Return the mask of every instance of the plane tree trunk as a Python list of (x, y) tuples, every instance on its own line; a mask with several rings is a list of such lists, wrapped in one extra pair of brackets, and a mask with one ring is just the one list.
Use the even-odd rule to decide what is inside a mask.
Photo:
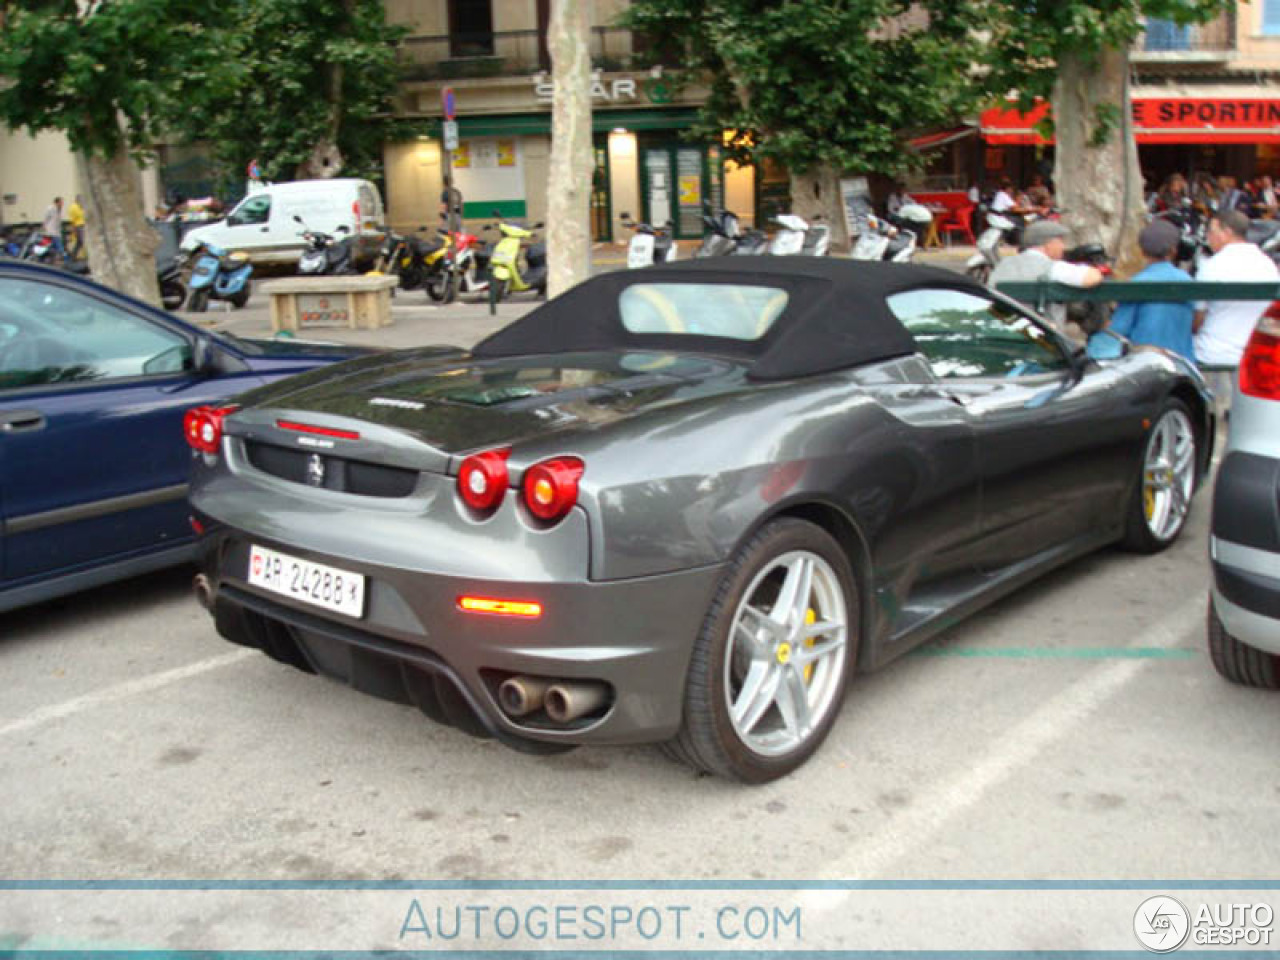
[[(1052, 96), (1056, 143), (1055, 183), (1058, 206), (1064, 210), (1064, 222), (1074, 230), (1070, 243), (1101, 241), (1115, 261), (1118, 274), (1128, 276), (1144, 265), (1135, 240), (1144, 223), (1143, 184), (1129, 110), (1128, 50), (1105, 48), (1095, 59), (1069, 53), (1060, 58), (1058, 76)], [(1098, 135), (1098, 105), (1118, 107), (1112, 128), (1104, 139)]]
[(552, 137), (548, 191), (548, 221), (546, 235), (548, 250), (548, 295), (554, 297), (589, 277), (590, 270), (590, 202), (593, 172), (590, 52), (590, 4), (585, 0), (552, 0), (547, 38), (554, 88), (552, 115)]
[(125, 148), (107, 156), (76, 153), (75, 159), (85, 211), (85, 240), (90, 270), (94, 279), (108, 286), (157, 306), (160, 302), (154, 254), (159, 242), (156, 234), (147, 222), (139, 168)]
[(830, 164), (818, 164), (803, 173), (791, 173), (790, 184), (792, 213), (813, 224), (822, 223), (831, 229), (831, 251), (847, 252), (851, 245), (844, 217), (840, 187), (840, 171)]

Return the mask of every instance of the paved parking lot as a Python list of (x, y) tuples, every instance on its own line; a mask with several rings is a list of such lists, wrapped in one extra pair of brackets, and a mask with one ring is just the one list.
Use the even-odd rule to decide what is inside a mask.
[(227, 645), (190, 596), (188, 571), (161, 574), (0, 617), (0, 782), (9, 785), (0, 817), (0, 861), (8, 878), (236, 877), (305, 879), (484, 878), (982, 878), (1267, 877), (1280, 855), (1273, 822), (1280, 786), (1273, 748), (1280, 731), (1280, 699), (1220, 681), (1203, 652), (1207, 502), (1201, 498), (1184, 539), (1165, 555), (1142, 559), (1109, 550), (1078, 562), (950, 632), (941, 642), (854, 683), (833, 736), (812, 762), (787, 780), (754, 790), (694, 775), (649, 748), (589, 749), (538, 759), (431, 724), (408, 708), (383, 703)]

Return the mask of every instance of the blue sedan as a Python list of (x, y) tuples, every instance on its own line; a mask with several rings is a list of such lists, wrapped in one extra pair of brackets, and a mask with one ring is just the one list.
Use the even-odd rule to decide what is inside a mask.
[(171, 315), (85, 279), (27, 263), (0, 261), (0, 612), (192, 559), (194, 539), (186, 499), (190, 451), (184, 441), (184, 412), (195, 406), (222, 404), (237, 393), (362, 352), (359, 348), (294, 342), (244, 340), (196, 328)]

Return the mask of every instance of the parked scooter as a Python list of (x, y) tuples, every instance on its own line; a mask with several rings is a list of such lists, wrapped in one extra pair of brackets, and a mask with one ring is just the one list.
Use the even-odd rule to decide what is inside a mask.
[(620, 220), (623, 226), (634, 231), (628, 246), (627, 265), (629, 269), (635, 269), (676, 260), (678, 251), (673, 235), (673, 225), (670, 220), (664, 227), (657, 227), (632, 220), (628, 212), (622, 212)]
[(1001, 259), (1000, 248), (1002, 243), (1011, 242), (1012, 235), (1016, 232), (1017, 224), (1012, 220), (1004, 215), (984, 210), (986, 226), (976, 242), (977, 252), (970, 256), (964, 267), (966, 275), (985, 285), (988, 281), (992, 271)]
[(442, 256), (441, 272), (428, 283), (427, 291), (431, 299), (450, 304), (458, 294), (469, 294), (487, 291), (489, 283), (489, 262), (493, 247), (489, 244), (482, 243), (477, 235), (461, 230), (448, 234)]
[[(1068, 320), (1077, 324), (1086, 335), (1090, 336), (1106, 327), (1110, 319), (1112, 308), (1110, 304), (1096, 301), (1068, 302), (1066, 314)], [(1101, 243), (1095, 242), (1087, 242), (1065, 251), (1063, 258), (1065, 262), (1095, 267), (1106, 276), (1112, 274), (1112, 260)]]
[(898, 218), (909, 226), (900, 228), (879, 217), (869, 213), (858, 221), (858, 233), (851, 256), (854, 260), (888, 261), (904, 263), (911, 262), (918, 244), (918, 236), (926, 230), (932, 221), (932, 213), (920, 204), (906, 204), (898, 212)]
[(204, 243), (191, 253), (193, 265), (188, 283), (189, 293), (187, 308), (194, 312), (205, 312), (211, 299), (229, 301), (235, 308), (242, 308), (247, 302), (251, 292), (252, 265), (243, 251), (229, 252), (210, 243)]
[[(544, 243), (534, 243), (532, 230), (541, 228), (544, 224), (538, 223), (530, 230), (511, 223), (500, 221), (491, 227), (501, 231), (502, 237), (493, 248), (489, 262), (490, 279), (488, 286), (490, 313), (496, 312), (496, 305), (511, 292), (535, 290), (538, 296), (545, 296), (547, 281), (546, 247)], [(525, 263), (522, 270), (520, 263), (522, 250)]]
[[(400, 235), (388, 231), (384, 238), (378, 262), (377, 268), (398, 278), (400, 287), (407, 290), (426, 289), (430, 295), (437, 285), (432, 282), (442, 270), (448, 233), (440, 229), (441, 238), (425, 240), (413, 235)], [(418, 233), (426, 232), (428, 228), (424, 226), (418, 229)]]
[(349, 228), (345, 225), (339, 225), (337, 230), (341, 237), (309, 229), (301, 217), (295, 214), (293, 220), (304, 227), (302, 234), (308, 245), (300, 255), (297, 270), (300, 275), (349, 275), (357, 273), (354, 260), (355, 239), (349, 235)]
[(704, 206), (703, 213), (704, 234), (700, 245), (694, 254), (695, 259), (729, 255), (734, 253), (742, 234), (739, 219), (736, 214), (728, 210), (713, 211), (709, 206)]
[(782, 228), (775, 235), (769, 246), (769, 253), (776, 255), (792, 255), (825, 256), (830, 246), (830, 229), (824, 224), (809, 225), (803, 218), (793, 214), (783, 214), (775, 218)]

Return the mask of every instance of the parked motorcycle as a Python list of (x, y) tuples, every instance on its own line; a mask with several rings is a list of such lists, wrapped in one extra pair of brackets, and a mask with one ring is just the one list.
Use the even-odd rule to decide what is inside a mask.
[(299, 257), (297, 270), (300, 275), (351, 275), (356, 273), (354, 245), (355, 241), (346, 225), (339, 225), (337, 230), (341, 237), (335, 235), (309, 229), (301, 217), (295, 214), (293, 220), (304, 228), (301, 235), (308, 244)]
[(1012, 237), (1018, 226), (1011, 218), (984, 209), (986, 226), (976, 242), (977, 252), (970, 256), (964, 267), (966, 275), (985, 285), (988, 281), (992, 271), (1001, 259), (1000, 248), (1002, 243), (1012, 242)]
[(489, 263), (493, 248), (490, 244), (483, 243), (477, 235), (460, 230), (448, 234), (443, 254), (441, 272), (428, 286), (428, 294), (435, 300), (450, 304), (458, 294), (470, 294), (488, 291), (489, 281)]
[[(448, 237), (447, 231), (439, 230), (441, 237), (425, 240), (415, 235), (401, 235), (387, 231), (380, 253), (377, 268), (382, 271), (397, 276), (400, 287), (407, 290), (424, 289), (437, 300), (439, 287), (433, 282), (443, 269), (444, 255)], [(426, 232), (428, 228), (424, 226), (418, 229), (418, 233)]]
[[(1093, 301), (1068, 303), (1066, 314), (1068, 320), (1077, 324), (1086, 335), (1090, 336), (1106, 327), (1110, 319), (1112, 308), (1111, 304)], [(1075, 264), (1081, 264), (1097, 268), (1104, 276), (1112, 274), (1112, 260), (1101, 243), (1087, 242), (1065, 251), (1063, 257), (1064, 261)]]
[(188, 282), (189, 292), (187, 308), (194, 312), (205, 312), (211, 299), (229, 301), (235, 308), (242, 308), (247, 302), (251, 292), (252, 265), (243, 251), (229, 252), (210, 243), (203, 243), (191, 253), (192, 271)]
[[(545, 296), (547, 281), (546, 247), (544, 243), (534, 243), (532, 229), (540, 229), (544, 224), (538, 223), (530, 230), (512, 223), (500, 221), (491, 227), (501, 231), (502, 237), (493, 248), (489, 261), (490, 279), (488, 288), (490, 313), (496, 312), (496, 305), (511, 292), (535, 290), (538, 296)], [(524, 255), (524, 268), (520, 264), (522, 251)]]
[(620, 220), (623, 226), (633, 231), (633, 235), (628, 245), (627, 265), (631, 270), (658, 263), (670, 262), (677, 259), (678, 250), (673, 237), (673, 225), (669, 220), (664, 227), (657, 227), (632, 220), (629, 213), (622, 211)]
[(860, 260), (900, 262), (911, 262), (918, 244), (918, 236), (924, 232), (932, 221), (932, 212), (922, 205), (912, 203), (901, 206), (896, 217), (907, 226), (898, 228), (886, 220), (868, 212), (857, 219), (857, 235), (851, 255), (852, 259)]
[(769, 246), (769, 253), (776, 255), (792, 255), (825, 256), (830, 246), (830, 229), (824, 224), (816, 224), (812, 226), (802, 218), (793, 214), (783, 214), (775, 218), (781, 228), (775, 235)]

